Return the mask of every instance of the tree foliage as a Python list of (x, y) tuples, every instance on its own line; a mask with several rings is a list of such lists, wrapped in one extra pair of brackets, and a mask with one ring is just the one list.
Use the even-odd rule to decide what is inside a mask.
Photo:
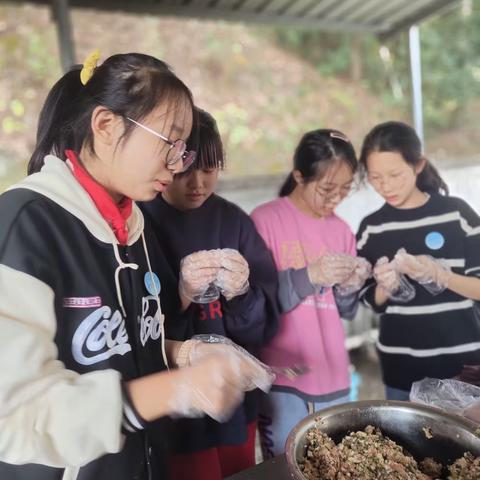
[[(420, 29), (421, 41), (422, 75), (425, 120), (430, 129), (436, 130), (448, 127), (454, 127), (466, 120), (463, 115), (467, 107), (475, 100), (480, 100), (480, 0), (461, 1), (456, 8), (443, 16), (437, 17), (423, 24)], [(360, 61), (363, 82), (386, 102), (407, 108), (411, 101), (408, 32), (403, 32), (383, 41), (373, 35), (365, 34), (361, 36), (347, 33), (330, 33), (291, 29), (277, 29), (276, 38), (280, 45), (296, 53), (315, 65), (325, 75), (351, 77), (353, 64)], [(379, 55), (382, 48), (384, 55)]]

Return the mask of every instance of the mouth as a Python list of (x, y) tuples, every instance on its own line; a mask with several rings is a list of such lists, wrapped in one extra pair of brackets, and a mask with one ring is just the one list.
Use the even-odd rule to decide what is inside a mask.
[(205, 194), (199, 193), (195, 193), (191, 192), (193, 193), (187, 193), (186, 196), (190, 201), (197, 201), (203, 199), (205, 196)]
[(398, 196), (396, 195), (392, 195), (390, 196), (386, 196), (385, 199), (388, 203), (392, 203), (396, 201), (397, 199), (398, 201)]

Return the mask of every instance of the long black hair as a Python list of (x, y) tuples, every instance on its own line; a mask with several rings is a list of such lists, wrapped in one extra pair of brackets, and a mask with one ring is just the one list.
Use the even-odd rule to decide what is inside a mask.
[(196, 169), (201, 170), (218, 168), (222, 170), (225, 168), (225, 154), (220, 134), (214, 117), (209, 113), (195, 106), (194, 111), (194, 127), (190, 136), (187, 142), (187, 149), (196, 151), (196, 159), (194, 163), (186, 173), (192, 169)]
[(70, 149), (79, 152), (84, 145), (93, 153), (93, 134), (90, 123), (93, 110), (101, 104), (116, 114), (124, 118), (125, 127), (124, 140), (131, 132), (135, 124), (125, 120), (127, 117), (140, 121), (164, 101), (179, 104), (187, 102), (193, 110), (193, 102), (191, 92), (181, 80), (175, 75), (167, 64), (151, 56), (137, 53), (112, 55), (96, 68), (86, 85), (82, 84), (80, 78), (81, 65), (75, 66), (60, 79), (52, 88), (47, 97), (41, 112), (38, 125), (36, 146), (28, 165), (28, 173), (31, 174), (39, 171), (43, 165), (45, 156), (51, 154), (65, 160), (65, 150)]
[(416, 184), (419, 190), (430, 193), (442, 193), (449, 195), (449, 189), (437, 170), (428, 159), (423, 156), (421, 142), (414, 129), (410, 126), (404, 123), (396, 121), (390, 121), (375, 126), (366, 136), (363, 143), (360, 158), (360, 164), (364, 173), (367, 173), (367, 160), (369, 155), (374, 152), (398, 152), (408, 164), (415, 168), (425, 162), (424, 168), (417, 176)]
[(281, 197), (291, 195), (297, 184), (293, 175), (293, 171), (298, 170), (306, 183), (319, 179), (328, 169), (333, 163), (344, 160), (351, 169), (353, 174), (356, 172), (358, 164), (354, 148), (346, 136), (341, 131), (330, 129), (318, 129), (304, 134), (295, 151), (293, 159), (293, 169), (280, 189), (279, 194)]

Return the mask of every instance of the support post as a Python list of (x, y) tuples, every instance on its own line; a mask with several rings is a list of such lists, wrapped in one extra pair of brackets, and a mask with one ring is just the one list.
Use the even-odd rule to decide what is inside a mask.
[(413, 110), (414, 125), (423, 146), (424, 146), (424, 131), (423, 110), (422, 89), (421, 66), (421, 52), (419, 26), (414, 25), (409, 28), (409, 41), (410, 63), (412, 88)]
[(64, 72), (67, 72), (76, 62), (75, 50), (70, 15), (69, 0), (52, 0), (51, 6), (53, 18), (56, 24), (61, 61), (62, 68)]

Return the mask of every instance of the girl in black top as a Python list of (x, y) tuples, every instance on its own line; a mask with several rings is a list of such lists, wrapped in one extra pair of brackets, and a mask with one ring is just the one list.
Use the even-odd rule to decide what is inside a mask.
[(407, 400), (412, 383), (425, 377), (446, 378), (459, 374), (464, 364), (478, 364), (480, 360), (480, 327), (476, 304), (480, 296), (480, 217), (464, 200), (448, 196), (448, 188), (432, 164), (422, 155), (420, 141), (412, 127), (399, 122), (388, 122), (377, 126), (366, 137), (363, 144), (360, 161), (370, 183), (386, 202), (379, 210), (365, 218), (361, 223), (357, 236), (357, 252), (375, 265), (374, 277), (362, 292), (363, 301), (380, 314), (380, 332), (378, 345), (387, 399)]
[[(160, 244), (176, 274), (180, 276), (181, 260), (194, 252), (229, 248), (239, 262), (246, 261), (249, 269), (248, 287), (230, 295), (224, 293), (216, 300), (206, 303), (193, 305), (194, 314), (190, 332), (179, 331), (181, 326), (172, 322), (167, 322), (166, 331), (182, 340), (193, 334), (211, 333), (223, 335), (251, 351), (263, 345), (274, 335), (277, 325), (276, 287), (277, 283), (276, 270), (269, 252), (250, 219), (240, 208), (214, 193), (219, 172), (224, 166), (224, 154), (221, 139), (214, 119), (207, 112), (197, 109), (198, 130), (189, 141), (188, 145), (198, 143), (197, 161), (187, 172), (176, 176), (172, 184), (153, 201), (142, 206), (146, 215), (152, 222)], [(176, 423), (175, 455), (172, 461), (172, 472), (175, 480), (218, 480), (255, 464), (255, 439), (257, 408), (256, 391), (247, 395), (243, 404), (228, 422), (220, 423), (208, 418), (193, 420), (181, 420)]]

